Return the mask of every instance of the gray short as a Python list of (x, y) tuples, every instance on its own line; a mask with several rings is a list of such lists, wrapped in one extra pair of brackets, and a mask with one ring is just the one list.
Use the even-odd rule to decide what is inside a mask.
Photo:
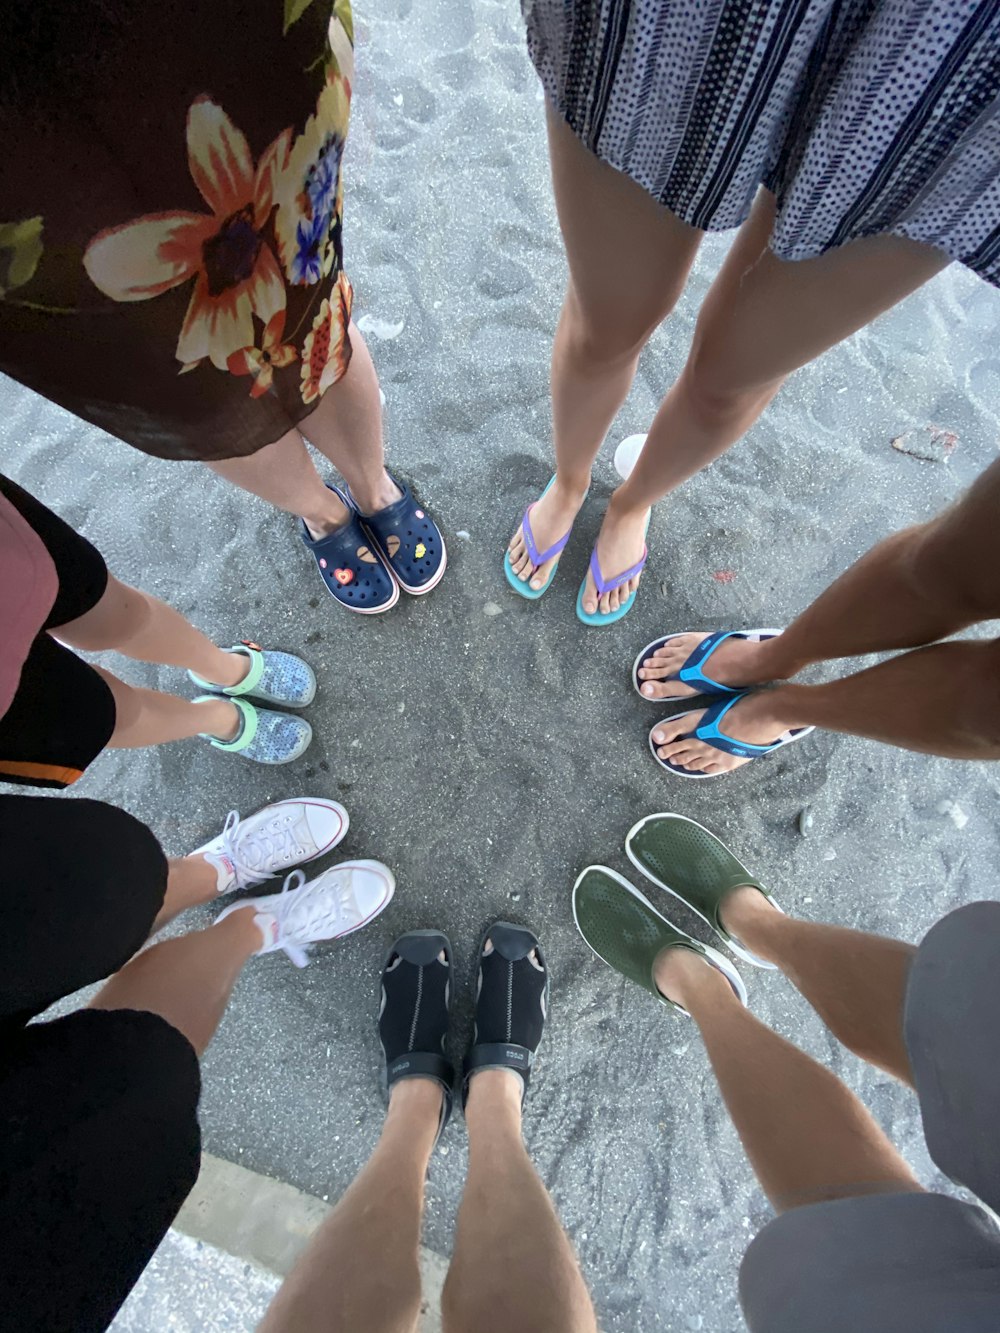
[[(986, 1209), (937, 1193), (906, 1193), (850, 1198), (791, 1210), (769, 1224), (750, 1245), (740, 1272), (740, 1296), (751, 1333), (997, 1333), (1000, 1328), (1000, 1230)], [(920, 946), (911, 971), (906, 998), (905, 1031), (929, 1152), (940, 1169), (1000, 1213), (1000, 902), (982, 902), (959, 909), (935, 925)]]

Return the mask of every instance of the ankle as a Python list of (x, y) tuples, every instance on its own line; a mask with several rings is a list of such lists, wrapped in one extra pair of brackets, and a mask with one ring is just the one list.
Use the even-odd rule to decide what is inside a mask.
[(787, 920), (756, 887), (743, 885), (735, 888), (726, 894), (719, 907), (719, 919), (728, 934), (762, 957), (767, 958), (770, 938), (774, 928)]
[(394, 503), (402, 497), (402, 491), (383, 468), (381, 475), (374, 483), (366, 481), (351, 487), (351, 493), (361, 512), (366, 515), (372, 515)]
[(607, 508), (605, 521), (614, 524), (627, 524), (645, 520), (651, 508), (649, 502), (641, 497), (637, 502), (630, 494), (627, 481), (617, 488), (610, 497)]
[(351, 516), (350, 512), (337, 495), (325, 488), (325, 498), (317, 509), (301, 515), (313, 540), (319, 540), (345, 524)]
[(582, 505), (591, 485), (591, 475), (589, 470), (583, 473), (571, 473), (566, 470), (557, 470), (551, 490), (559, 499), (568, 505), (573, 504), (578, 506)]
[(513, 1069), (484, 1069), (473, 1075), (470, 1080), (465, 1112), (467, 1122), (482, 1129), (491, 1126), (515, 1126), (520, 1133), (523, 1085), (520, 1077)]
[(734, 998), (732, 988), (726, 978), (700, 954), (691, 948), (674, 946), (662, 950), (654, 965), (654, 980), (661, 994), (691, 1012), (698, 999), (727, 997)]
[(210, 674), (205, 674), (205, 679), (223, 688), (231, 688), (241, 683), (246, 677), (250, 669), (251, 661), (249, 653), (219, 649), (215, 667)]
[(199, 726), (199, 731), (223, 742), (229, 743), (235, 740), (240, 733), (243, 723), (243, 715), (238, 707), (229, 700), (221, 698), (216, 700), (204, 700), (193, 705), (204, 713), (204, 721)]
[(428, 1078), (415, 1077), (402, 1079), (393, 1086), (390, 1092), (387, 1119), (397, 1122), (405, 1119), (412, 1127), (413, 1121), (425, 1121), (435, 1129), (439, 1123), (444, 1092), (437, 1082)]

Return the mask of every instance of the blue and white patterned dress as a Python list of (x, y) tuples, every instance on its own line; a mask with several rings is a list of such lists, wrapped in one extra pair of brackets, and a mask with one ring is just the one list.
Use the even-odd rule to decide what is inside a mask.
[(859, 237), (887, 232), (931, 244), (1000, 286), (1000, 0), (522, 0), (531, 56), (552, 104), (591, 151), (626, 174), (687, 223), (712, 232), (742, 223), (761, 184), (775, 192), (779, 207), (770, 247), (782, 259), (810, 258)]

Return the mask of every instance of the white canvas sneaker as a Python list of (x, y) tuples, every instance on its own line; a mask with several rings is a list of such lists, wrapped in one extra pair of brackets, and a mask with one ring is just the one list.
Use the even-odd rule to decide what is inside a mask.
[(314, 880), (306, 882), (304, 873), (298, 869), (288, 876), (281, 893), (237, 902), (226, 908), (217, 919), (217, 923), (236, 911), (254, 907), (265, 941), (258, 953), (263, 954), (283, 950), (298, 968), (308, 964), (308, 946), (314, 943), (339, 939), (364, 927), (385, 909), (394, 894), (395, 878), (387, 866), (373, 859), (343, 862), (323, 872)]
[(201, 854), (216, 869), (220, 894), (246, 889), (324, 855), (337, 846), (346, 834), (350, 823), (347, 811), (336, 801), (318, 798), (280, 800), (241, 820), (236, 810), (229, 812), (222, 833), (190, 855)]

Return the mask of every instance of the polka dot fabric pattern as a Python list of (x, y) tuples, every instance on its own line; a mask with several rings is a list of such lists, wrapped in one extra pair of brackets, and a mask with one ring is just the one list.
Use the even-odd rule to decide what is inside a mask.
[(760, 184), (776, 192), (779, 210), (770, 245), (780, 259), (809, 259), (856, 238), (887, 232), (932, 245), (1000, 286), (1000, 6), (993, 0), (688, 0), (522, 0), (530, 53), (551, 103), (593, 153), (630, 177), (687, 223), (711, 232), (739, 226)]
[(312, 730), (308, 723), (298, 717), (265, 710), (258, 710), (257, 730), (253, 740), (245, 752), (246, 757), (265, 764), (284, 764), (300, 756), (308, 746), (312, 736)]

